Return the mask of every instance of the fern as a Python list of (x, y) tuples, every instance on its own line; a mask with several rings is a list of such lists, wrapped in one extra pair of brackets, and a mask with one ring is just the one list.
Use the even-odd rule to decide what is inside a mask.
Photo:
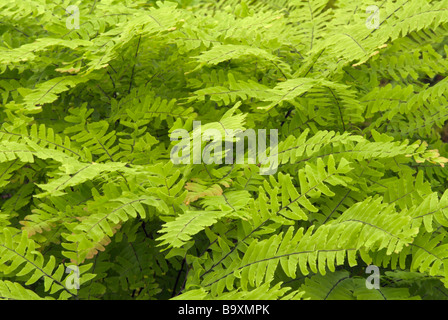
[[(448, 0), (403, 0), (391, 1), (305, 0), (135, 1), (65, 1), (58, 3), (40, 0), (3, 0), (0, 9), (0, 299), (235, 299), (318, 300), (405, 299), (446, 299), (448, 284), (448, 191), (447, 104)], [(258, 141), (265, 154), (254, 160), (242, 133), (249, 137), (252, 130), (271, 134)], [(381, 275), (379, 289), (366, 287), (366, 266), (377, 265)], [(64, 9), (71, 4), (79, 7), (79, 28), (69, 29), (66, 23), (70, 16)], [(376, 29), (365, 24), (371, 16), (365, 9), (376, 3), (381, 16)], [(214, 148), (214, 161), (188, 161), (188, 154), (195, 157)], [(244, 142), (244, 162), (228, 144)], [(200, 136), (207, 128), (217, 134), (213, 140)], [(172, 161), (176, 152), (187, 161)], [(70, 285), (75, 276), (80, 288)], [(268, 158), (273, 170), (266, 174)]]

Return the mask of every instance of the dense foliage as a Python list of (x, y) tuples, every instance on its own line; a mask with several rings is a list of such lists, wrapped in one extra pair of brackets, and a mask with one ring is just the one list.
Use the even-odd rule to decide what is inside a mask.
[[(146, 0), (0, 0), (0, 298), (13, 299), (284, 299), (445, 299), (448, 295), (448, 215), (446, 123), (448, 119), (448, 0), (242, 0), (157, 2)], [(260, 163), (174, 164), (169, 157), (175, 144), (169, 134), (177, 129), (193, 130), (193, 121), (222, 132), (232, 129), (277, 129), (279, 144), (267, 152), (279, 159), (278, 170), (272, 175), (260, 175)], [(377, 265), (381, 273), (380, 289), (366, 288), (366, 266)], [(79, 26), (76, 26), (76, 11), (65, 11), (71, 4), (79, 8)], [(377, 5), (377, 12), (365, 11), (370, 5)], [(372, 29), (376, 13), (380, 23)], [(79, 272), (79, 289), (74, 287)]]

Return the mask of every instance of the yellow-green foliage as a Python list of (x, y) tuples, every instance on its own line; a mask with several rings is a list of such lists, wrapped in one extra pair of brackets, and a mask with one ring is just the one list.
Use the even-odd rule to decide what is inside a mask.
[[(142, 0), (0, 0), (0, 299), (267, 299), (444, 299), (448, 294), (448, 226), (447, 155), (444, 126), (448, 118), (448, 0), (216, 0), (184, 0), (161, 2)], [(269, 153), (279, 158), (278, 172), (261, 176), (258, 164), (173, 164), (169, 157), (174, 144), (169, 134), (177, 129), (193, 130), (193, 120), (223, 132), (233, 129), (278, 129), (279, 145)], [(381, 288), (372, 291), (365, 287), (365, 266), (373, 264), (381, 268)], [(79, 7), (79, 29), (67, 29), (67, 6)], [(377, 29), (368, 27), (367, 7), (377, 5), (381, 17)], [(79, 267), (79, 289), (72, 287), (68, 266)]]

